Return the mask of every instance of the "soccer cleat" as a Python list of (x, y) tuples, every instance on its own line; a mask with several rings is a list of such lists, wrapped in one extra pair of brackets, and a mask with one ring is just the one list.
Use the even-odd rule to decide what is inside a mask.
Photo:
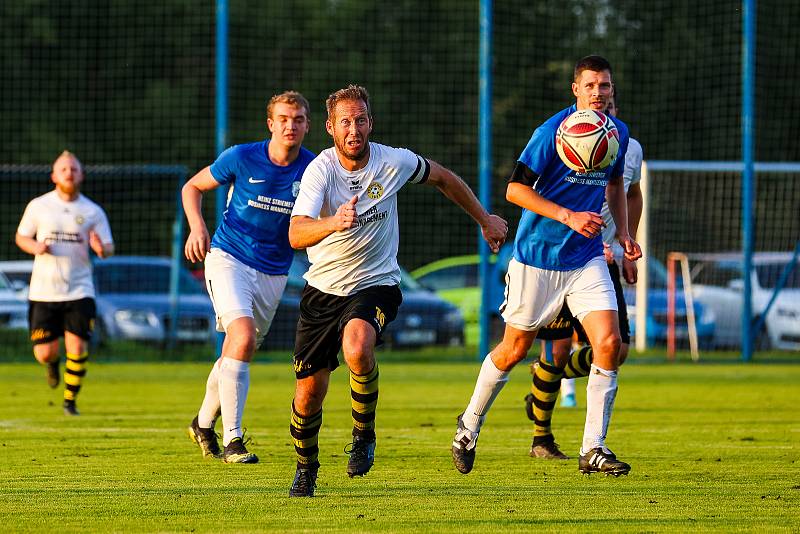
[(457, 470), (463, 474), (467, 474), (472, 470), (475, 458), (478, 433), (470, 430), (466, 428), (463, 422), (461, 413), (457, 418), (457, 430), (452, 445), (452, 454), (454, 463)]
[(374, 453), (377, 442), (373, 439), (371, 441), (361, 437), (355, 436), (352, 443), (345, 447), (344, 452), (349, 455), (347, 467), (347, 473), (349, 477), (360, 476), (367, 474), (374, 463)]
[(590, 474), (594, 472), (602, 473), (615, 476), (626, 475), (630, 472), (631, 466), (628, 464), (617, 459), (614, 453), (609, 450), (597, 447), (579, 456), (579, 469), (582, 474)]
[(258, 457), (253, 453), (248, 452), (242, 439), (238, 437), (231, 440), (224, 448), (222, 455), (223, 462), (228, 463), (244, 463), (249, 464), (258, 463)]
[(47, 382), (50, 388), (56, 388), (59, 384), (60, 380), (59, 367), (59, 358), (54, 361), (45, 364), (46, 370)]
[(200, 428), (198, 422), (198, 418), (195, 416), (187, 430), (190, 439), (199, 446), (204, 457), (220, 458), (221, 453), (216, 434), (212, 428)]
[(313, 497), (318, 473), (318, 468), (299, 468), (298, 466), (289, 494), (290, 497)]
[(534, 404), (534, 396), (532, 393), (528, 393), (524, 398), (525, 402), (525, 408), (526, 414), (529, 420), (535, 421), (534, 410), (533, 412)]
[(64, 400), (63, 405), (63, 409), (64, 415), (69, 416), (79, 416), (80, 412), (77, 410), (75, 400)]
[(536, 443), (536, 441), (533, 442), (529, 453), (530, 457), (554, 460), (567, 460), (570, 458), (559, 449), (558, 444), (551, 440), (551, 441)]
[(561, 407), (572, 408), (577, 406), (576, 398), (574, 393), (570, 393), (563, 396), (560, 403)]

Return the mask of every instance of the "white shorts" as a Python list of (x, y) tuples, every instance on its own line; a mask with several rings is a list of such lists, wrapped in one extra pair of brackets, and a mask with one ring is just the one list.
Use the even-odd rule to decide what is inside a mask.
[(616, 295), (604, 257), (598, 256), (589, 261), (584, 267), (569, 271), (558, 271), (541, 269), (523, 264), (511, 258), (506, 277), (505, 299), (500, 310), (505, 323), (520, 330), (535, 331), (549, 324), (559, 314), (565, 299), (573, 316), (580, 321), (591, 311), (617, 310)]
[(256, 346), (259, 346), (268, 332), (287, 282), (287, 275), (271, 275), (263, 273), (244, 264), (229, 254), (213, 247), (205, 258), (205, 272), (206, 284), (216, 315), (217, 331), (226, 331), (231, 322), (241, 317), (249, 317), (254, 320), (256, 329)]

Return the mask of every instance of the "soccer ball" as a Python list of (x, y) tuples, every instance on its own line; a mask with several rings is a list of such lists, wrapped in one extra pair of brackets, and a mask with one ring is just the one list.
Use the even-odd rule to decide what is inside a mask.
[(588, 109), (576, 111), (567, 117), (560, 125), (556, 133), (556, 149), (563, 163), (572, 170), (581, 173), (603, 169), (613, 164), (617, 157), (619, 149), (619, 133), (613, 121), (603, 113)]

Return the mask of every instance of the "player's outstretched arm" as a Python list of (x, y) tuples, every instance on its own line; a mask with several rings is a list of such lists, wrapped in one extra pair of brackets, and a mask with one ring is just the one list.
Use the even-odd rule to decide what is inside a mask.
[(511, 203), (548, 218), (558, 221), (587, 238), (593, 238), (599, 235), (605, 225), (600, 214), (593, 212), (577, 212), (570, 210), (543, 197), (530, 186), (519, 182), (509, 182), (507, 189), (506, 199)]
[(49, 252), (49, 247), (43, 242), (39, 242), (34, 238), (16, 233), (15, 240), (16, 245), (22, 250), (27, 253), (35, 256)]
[(460, 207), (480, 225), (483, 237), (493, 252), (497, 253), (500, 247), (505, 241), (508, 228), (507, 222), (499, 216), (487, 212), (467, 184), (453, 172), (432, 160), (428, 160), (431, 167), (428, 179), (425, 183), (437, 187), (447, 198)]
[(641, 250), (638, 244), (631, 237), (628, 229), (627, 206), (627, 201), (622, 176), (618, 176), (611, 179), (608, 184), (606, 190), (606, 197), (610, 212), (616, 224), (619, 242), (623, 248), (626, 259), (633, 261), (641, 257)]
[(292, 247), (296, 249), (304, 249), (317, 244), (324, 239), (335, 232), (348, 230), (356, 225), (357, 217), (356, 204), (358, 200), (358, 196), (354, 196), (339, 207), (334, 215), (317, 219), (302, 215), (293, 216), (290, 221), (289, 232), (289, 240)]
[(217, 188), (220, 184), (214, 178), (208, 166), (207, 166), (190, 179), (182, 188), (182, 202), (189, 226), (190, 232), (185, 245), (185, 257), (192, 262), (202, 262), (210, 249), (210, 236), (201, 212), (202, 194)]

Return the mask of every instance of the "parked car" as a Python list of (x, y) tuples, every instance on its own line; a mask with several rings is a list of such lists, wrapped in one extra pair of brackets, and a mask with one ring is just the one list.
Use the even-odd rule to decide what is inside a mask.
[[(400, 286), (403, 293), (403, 300), (396, 319), (388, 325), (383, 335), (386, 345), (393, 347), (417, 347), (429, 345), (459, 346), (464, 344), (464, 319), (460, 310), (456, 307), (420, 285), (402, 269)], [(303, 277), (310, 264), (304, 252), (296, 252), (289, 274), (286, 288), (273, 321), (270, 331), (261, 346), (261, 350), (291, 349), (294, 345), (295, 330), (299, 316), (299, 304), (301, 294), (306, 282)]]
[[(93, 266), (96, 292), (97, 317), (93, 343), (109, 339), (124, 339), (155, 342), (165, 341), (169, 332), (170, 320), (170, 300), (169, 291), (171, 259), (163, 257), (145, 256), (114, 256), (104, 260), (96, 261)], [(213, 308), (204, 287), (197, 282), (185, 268), (181, 267), (179, 278), (178, 323), (175, 335), (178, 341), (204, 342), (213, 339), (215, 322)], [(0, 271), (14, 276), (18, 293), (27, 295), (33, 261), (0, 262)]]
[(0, 273), (0, 328), (11, 329), (27, 329), (28, 325), (27, 315), (28, 305), (26, 301), (19, 296), (17, 292), (13, 289), (12, 284), (4, 274)]
[(28, 290), (33, 264), (33, 260), (13, 260), (9, 261), (0, 261), (0, 271), (9, 281), (13, 290), (22, 301), (27, 301)]
[[(422, 286), (436, 292), (440, 297), (456, 306), (460, 309), (465, 321), (465, 340), (468, 345), (477, 345), (479, 338), (479, 315), (482, 296), (479, 280), (480, 255), (464, 255), (449, 257), (426, 264), (412, 271), (410, 275)], [(501, 323), (499, 307), (503, 300), (505, 283), (504, 277), (511, 254), (507, 244), (500, 256), (502, 261), (498, 263), (498, 255), (490, 255), (490, 303), (489, 308), (493, 323)]]
[[(691, 255), (693, 297), (714, 312), (717, 317), (717, 327), (714, 338), (715, 347), (737, 347), (741, 345), (741, 319), (743, 312), (743, 262), (741, 252)], [(800, 350), (800, 260), (795, 260), (795, 264), (783, 288), (778, 295), (764, 322), (764, 330), (759, 333), (756, 345), (760, 348), (772, 348), (788, 350)], [(791, 252), (758, 252), (753, 255), (753, 269), (750, 273), (752, 288), (753, 321), (758, 320), (763, 314), (780, 278), (793, 256)]]
[[(650, 280), (647, 300), (648, 306), (646, 324), (647, 342), (649, 346), (666, 344), (668, 333), (668, 307), (667, 274), (665, 266), (655, 258), (649, 256), (646, 260)], [(699, 348), (708, 349), (713, 347), (714, 334), (717, 327), (716, 317), (713, 311), (695, 299), (693, 303), (698, 342)], [(684, 294), (678, 278), (678, 287), (675, 298), (675, 337), (677, 346), (687, 346), (689, 337), (688, 321)], [(628, 310), (628, 316), (632, 341), (636, 335), (636, 287), (623, 283), (623, 292)]]

